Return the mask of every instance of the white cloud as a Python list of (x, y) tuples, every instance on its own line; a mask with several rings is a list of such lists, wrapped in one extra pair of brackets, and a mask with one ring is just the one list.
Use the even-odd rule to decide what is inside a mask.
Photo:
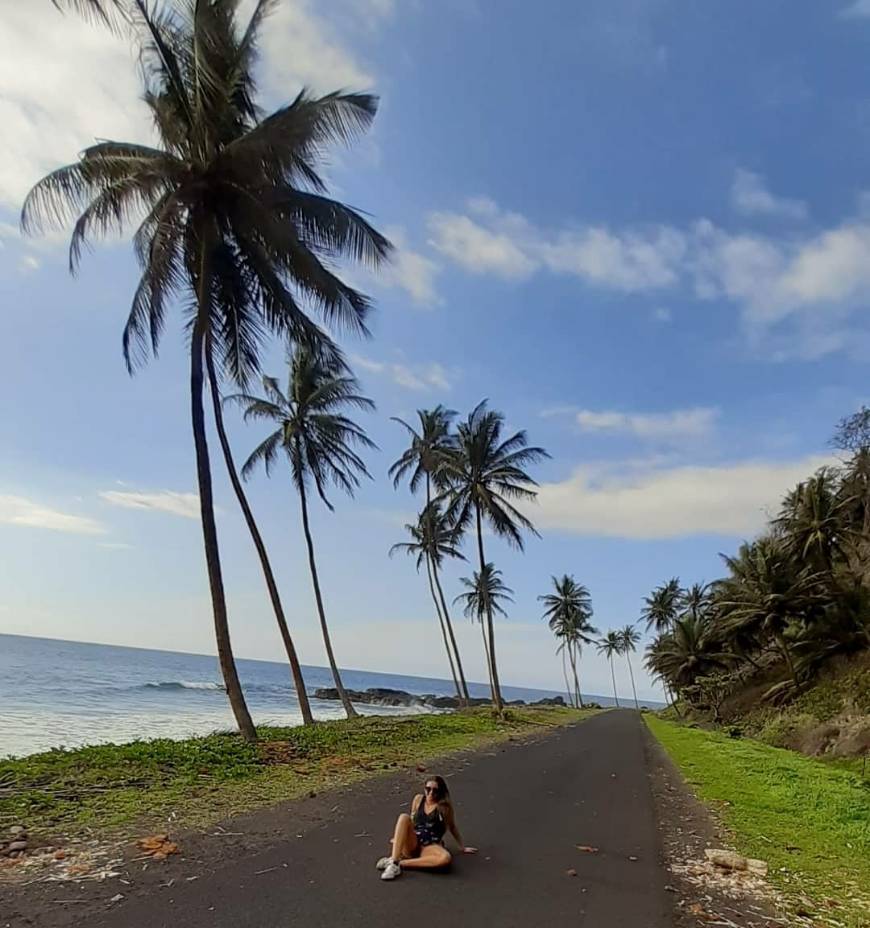
[(666, 307), (656, 307), (652, 313), (652, 319), (657, 322), (664, 324), (670, 323), (673, 319), (673, 315), (670, 309)]
[(870, 18), (870, 0), (853, 0), (853, 2), (841, 10), (840, 16), (844, 18)]
[(701, 534), (720, 534), (747, 538), (760, 531), (786, 491), (822, 465), (832, 463), (828, 457), (815, 456), (792, 462), (742, 462), (718, 466), (684, 466), (626, 471), (624, 469), (578, 468), (568, 480), (541, 485), (537, 505), (527, 511), (539, 528), (584, 535), (642, 539), (676, 538)]
[(41, 265), (40, 261), (35, 257), (31, 255), (26, 255), (19, 261), (19, 271), (24, 274), (29, 274), (39, 269)]
[(91, 518), (69, 514), (40, 504), (24, 497), (9, 495), (0, 495), (0, 523), (16, 526), (46, 529), (59, 532), (92, 535), (106, 534), (107, 530), (101, 523)]
[(676, 228), (661, 225), (635, 230), (612, 231), (600, 225), (551, 231), (538, 229), (520, 214), (501, 210), (494, 201), (478, 196), (468, 201), (467, 206), (474, 218), (461, 213), (435, 212), (428, 217), (430, 244), (443, 255), (472, 273), (490, 273), (508, 280), (522, 280), (542, 269), (578, 277), (591, 285), (628, 292), (666, 287), (676, 283), (687, 247), (686, 236)]
[(628, 434), (647, 439), (674, 439), (706, 436), (711, 433), (719, 413), (718, 409), (699, 407), (662, 413), (632, 413), (613, 411), (601, 411), (581, 410), (576, 413), (576, 420), (581, 429), (588, 432), (604, 432)]
[(160, 511), (187, 518), (196, 519), (200, 518), (200, 505), (198, 495), (193, 493), (182, 493), (166, 490), (156, 492), (114, 491), (106, 491), (99, 493), (100, 498), (116, 506), (133, 509), (142, 510)]
[(102, 542), (104, 543), (99, 543), (99, 547), (110, 550), (130, 550), (133, 546), (129, 544), (125, 543), (116, 543)]
[[(0, 148), (0, 207), (16, 212), (33, 183), (50, 170), (74, 160), (78, 152), (98, 138), (148, 141), (152, 139), (151, 123), (141, 97), (140, 79), (134, 52), (128, 42), (71, 14), (63, 15), (47, 0), (26, 3), (3, 0), (0, 36), (0, 122), (4, 127), (3, 144)], [(327, 14), (311, 0), (284, 0), (262, 30), (262, 82), (268, 103), (275, 104), (292, 99), (304, 84), (321, 93), (342, 88), (365, 91), (376, 83), (372, 73), (349, 47), (359, 29), (377, 29), (394, 10), (394, 0), (337, 0)], [(253, 8), (250, 0), (242, 8), (243, 18)], [(342, 23), (342, 33), (332, 23)]]
[(452, 382), (455, 375), (447, 371), (440, 363), (432, 362), (411, 364), (398, 362), (379, 362), (360, 355), (351, 355), (351, 363), (375, 375), (386, 375), (398, 386), (416, 391), (438, 390), (447, 391), (452, 390)]
[(491, 273), (507, 279), (520, 279), (530, 276), (538, 268), (538, 263), (530, 258), (512, 239), (510, 235), (488, 229), (464, 215), (437, 211), (429, 216), (428, 227), (431, 235), (430, 244), (443, 255), (472, 273)]
[(395, 247), (391, 262), (378, 271), (375, 280), (385, 287), (403, 289), (415, 304), (429, 306), (440, 302), (435, 286), (435, 280), (440, 270), (437, 263), (424, 255), (411, 249), (407, 243), (407, 238), (403, 229), (396, 227), (388, 227), (384, 231)]
[(737, 169), (731, 190), (731, 202), (734, 209), (744, 215), (766, 215), (789, 219), (804, 219), (807, 215), (807, 206), (803, 201), (792, 199), (777, 197), (766, 188), (763, 178), (758, 174), (742, 169)]
[(0, 31), (0, 122), (4, 127), (4, 139), (0, 151), (0, 206), (17, 211), (31, 185), (50, 170), (74, 160), (79, 151), (99, 138), (148, 139), (150, 134), (144, 106), (139, 102), (140, 90), (134, 56), (123, 41), (73, 15), (62, 15), (49, 3), (4, 2), (2, 15), (4, 27)]
[[(263, 53), (265, 77), (264, 87), (269, 94), (283, 100), (294, 96), (303, 84), (319, 92), (328, 92), (341, 88), (356, 90), (370, 89), (376, 83), (373, 75), (348, 48), (326, 17), (315, 13), (313, 3), (308, 0), (287, 0), (280, 4), (263, 29), (261, 46)], [(382, 0), (368, 0), (368, 2), (336, 4), (337, 22), (350, 16), (359, 24), (373, 25), (372, 17), (366, 17), (366, 11), (385, 16), (391, 12), (393, 4)]]

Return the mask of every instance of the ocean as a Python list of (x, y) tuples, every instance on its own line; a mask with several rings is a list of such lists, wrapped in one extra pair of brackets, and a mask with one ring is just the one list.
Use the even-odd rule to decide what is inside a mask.
[[(162, 737), (180, 738), (234, 728), (234, 722), (222, 684), (216, 657), (210, 656), (6, 635), (0, 635), (0, 757), (24, 755), (54, 748)], [(287, 663), (238, 659), (237, 667), (254, 721), (259, 724), (293, 725), (302, 722)], [(341, 673), (346, 687), (359, 690), (375, 687), (398, 689), (417, 694), (453, 695), (455, 689), (449, 680), (346, 670)], [(329, 668), (303, 667), (308, 692), (333, 685)], [(504, 698), (531, 701), (560, 694), (550, 691), (504, 686)], [(344, 712), (337, 701), (311, 700), (316, 719), (341, 718)], [(358, 711), (369, 714), (401, 714), (433, 710), (362, 705)], [(473, 696), (488, 696), (488, 686), (468, 684)], [(612, 700), (595, 696), (603, 706)]]

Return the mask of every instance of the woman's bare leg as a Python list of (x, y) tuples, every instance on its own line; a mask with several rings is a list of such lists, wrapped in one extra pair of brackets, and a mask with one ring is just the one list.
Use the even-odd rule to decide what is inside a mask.
[(422, 870), (444, 868), (448, 866), (452, 860), (451, 855), (442, 845), (429, 845), (422, 848), (418, 857), (407, 859), (402, 859), (400, 863), (403, 869), (418, 869)]
[(418, 846), (417, 837), (413, 827), (413, 822), (409, 814), (403, 814), (398, 817), (392, 841), (392, 850), (390, 855), (392, 859), (399, 861), (410, 858), (417, 852)]

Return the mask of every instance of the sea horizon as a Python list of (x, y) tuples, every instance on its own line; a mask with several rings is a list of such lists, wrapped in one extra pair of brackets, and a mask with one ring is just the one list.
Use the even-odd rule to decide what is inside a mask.
[[(19, 756), (55, 748), (163, 737), (182, 738), (235, 728), (215, 655), (21, 635), (0, 634), (0, 675), (4, 697), (0, 725), (0, 756)], [(302, 721), (287, 662), (237, 657), (238, 673), (256, 724), (297, 725)], [(348, 689), (388, 688), (416, 694), (454, 695), (453, 682), (442, 678), (342, 668), (342, 679)], [(334, 686), (329, 668), (303, 664), (303, 674), (316, 719), (342, 718), (343, 712), (340, 702), (313, 698), (315, 689)], [(565, 692), (551, 689), (503, 685), (504, 699), (531, 702), (544, 698), (565, 697)], [(357, 707), (363, 714), (398, 715), (434, 711), (423, 706), (395, 707), (362, 704)], [(472, 696), (486, 697), (490, 692), (487, 684), (468, 682)], [(615, 705), (611, 697), (584, 693), (584, 699), (606, 706)]]

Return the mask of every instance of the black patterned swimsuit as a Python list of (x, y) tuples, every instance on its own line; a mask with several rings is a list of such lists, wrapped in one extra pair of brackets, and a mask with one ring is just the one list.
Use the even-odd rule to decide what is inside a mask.
[(443, 844), (443, 840), (446, 829), (446, 825), (441, 810), (437, 807), (430, 813), (425, 813), (425, 800), (421, 800), (414, 817), (414, 829), (421, 847), (436, 844)]

